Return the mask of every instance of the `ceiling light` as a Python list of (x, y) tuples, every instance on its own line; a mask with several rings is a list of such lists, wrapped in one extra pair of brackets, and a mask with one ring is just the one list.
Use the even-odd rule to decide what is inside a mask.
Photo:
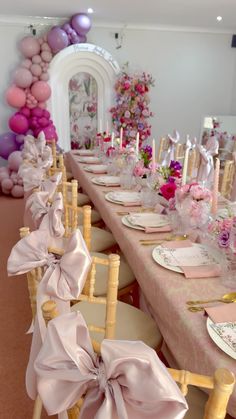
[(222, 21), (222, 16), (217, 16), (217, 18), (216, 18), (218, 22)]
[(87, 11), (87, 13), (91, 14), (94, 13), (93, 9), (92, 8), (88, 8)]

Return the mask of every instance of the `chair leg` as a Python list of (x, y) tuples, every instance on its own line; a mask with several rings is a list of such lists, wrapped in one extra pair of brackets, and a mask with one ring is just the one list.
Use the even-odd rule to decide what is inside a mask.
[(42, 402), (39, 396), (38, 394), (34, 404), (33, 416), (32, 419), (39, 419), (41, 418), (42, 408)]

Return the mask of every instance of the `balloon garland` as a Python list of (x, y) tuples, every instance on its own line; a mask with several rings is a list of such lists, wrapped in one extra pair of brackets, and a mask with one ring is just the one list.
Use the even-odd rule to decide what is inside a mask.
[(61, 27), (57, 26), (52, 27), (48, 32), (41, 37), (27, 36), (22, 39), (19, 44), (19, 49), (24, 58), (20, 65), (16, 70), (13, 79), (13, 84), (6, 90), (5, 99), (9, 106), (17, 109), (15, 113), (9, 118), (8, 124), (11, 131), (0, 134), (0, 157), (7, 160), (8, 158), (8, 167), (0, 168), (0, 188), (3, 193), (10, 194), (16, 197), (22, 196), (18, 188), (14, 194), (13, 189), (16, 185), (22, 187), (20, 179), (18, 184), (17, 174), (20, 163), (20, 152), (24, 143), (24, 135), (29, 134), (37, 137), (42, 130), (44, 132), (46, 140), (57, 139), (56, 128), (51, 118), (50, 112), (46, 109), (47, 105), (47, 101), (51, 95), (51, 89), (48, 83), (49, 79), (48, 67), (55, 54), (72, 44), (84, 43), (87, 41), (86, 36), (91, 27), (91, 21), (88, 15), (83, 13), (79, 13), (72, 16), (69, 22), (64, 23)]

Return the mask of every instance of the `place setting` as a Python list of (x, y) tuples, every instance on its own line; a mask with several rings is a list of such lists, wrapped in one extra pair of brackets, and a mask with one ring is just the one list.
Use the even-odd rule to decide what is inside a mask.
[(113, 187), (116, 186), (120, 186), (120, 178), (119, 176), (105, 175), (104, 176), (100, 176), (94, 177), (91, 179), (92, 183), (97, 184), (95, 185), (105, 186), (109, 186)]
[(106, 200), (115, 204), (121, 205), (129, 207), (130, 206), (141, 206), (141, 195), (139, 192), (133, 191), (124, 191), (121, 190), (117, 191), (113, 191), (106, 193), (105, 198)]
[(101, 159), (97, 157), (93, 156), (78, 156), (76, 159), (76, 161), (81, 162), (79, 163), (92, 164), (97, 165), (101, 163)]
[(169, 216), (147, 212), (143, 212), (135, 213), (133, 212), (123, 216), (121, 220), (124, 225), (130, 228), (143, 231), (148, 234), (149, 233), (163, 232), (167, 232), (171, 231), (171, 229), (168, 217)]
[(106, 174), (108, 170), (108, 166), (103, 164), (94, 164), (86, 166), (88, 165), (83, 166), (83, 170), (85, 170), (87, 172), (97, 174)]
[(72, 152), (75, 156), (79, 155), (77, 156), (94, 156), (95, 154), (94, 150), (88, 149), (82, 149), (78, 150), (72, 150)]

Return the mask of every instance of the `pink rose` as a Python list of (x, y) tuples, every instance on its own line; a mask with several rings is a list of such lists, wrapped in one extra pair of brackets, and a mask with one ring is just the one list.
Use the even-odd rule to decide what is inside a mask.
[(176, 184), (173, 182), (169, 182), (171, 183), (167, 183), (161, 186), (160, 191), (163, 197), (168, 200), (175, 197), (175, 192), (177, 188)]

